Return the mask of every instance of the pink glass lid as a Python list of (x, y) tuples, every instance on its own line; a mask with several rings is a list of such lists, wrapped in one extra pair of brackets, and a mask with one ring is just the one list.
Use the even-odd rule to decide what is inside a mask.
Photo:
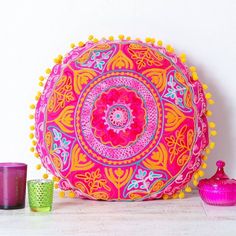
[(200, 180), (198, 185), (199, 189), (204, 190), (213, 190), (211, 191), (218, 190), (227, 192), (231, 192), (236, 191), (236, 181), (235, 179), (231, 179), (225, 174), (224, 170), (225, 162), (220, 160), (216, 162), (217, 167), (217, 171), (216, 172), (212, 177), (208, 179), (204, 179)]
[(27, 164), (23, 163), (13, 162), (4, 162), (0, 163), (0, 168), (23, 168), (27, 167)]

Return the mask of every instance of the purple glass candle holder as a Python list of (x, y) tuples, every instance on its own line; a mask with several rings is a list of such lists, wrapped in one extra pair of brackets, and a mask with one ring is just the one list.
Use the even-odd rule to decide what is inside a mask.
[(26, 183), (27, 169), (27, 165), (23, 163), (12, 163), (8, 162), (10, 163), (0, 163), (0, 209), (20, 209), (25, 207), (25, 197)]

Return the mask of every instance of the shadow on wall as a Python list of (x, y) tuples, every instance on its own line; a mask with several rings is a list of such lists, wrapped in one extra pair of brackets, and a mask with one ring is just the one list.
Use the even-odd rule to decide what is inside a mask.
[(224, 99), (224, 95), (217, 83), (214, 83), (214, 78), (209, 75), (212, 73), (208, 73), (205, 65), (200, 65), (197, 67), (198, 75), (202, 82), (207, 84), (209, 88), (208, 89), (209, 92), (212, 93), (212, 96), (215, 101), (215, 105), (208, 105), (208, 109), (212, 111), (213, 115), (207, 119), (216, 123), (216, 128), (218, 135), (214, 137), (209, 138), (216, 143), (215, 149), (209, 154), (207, 162), (208, 166), (206, 170), (206, 177), (209, 177), (215, 173), (216, 169), (216, 164), (215, 164), (217, 160), (222, 160), (226, 162), (225, 172), (232, 178), (236, 178), (236, 174), (234, 173), (233, 168), (235, 165), (234, 155), (232, 152), (233, 139), (233, 135), (230, 122), (230, 118), (231, 112), (230, 107), (226, 103)]

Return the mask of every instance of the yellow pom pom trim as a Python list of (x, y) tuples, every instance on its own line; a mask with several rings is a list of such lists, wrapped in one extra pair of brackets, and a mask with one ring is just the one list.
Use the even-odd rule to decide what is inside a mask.
[(64, 191), (60, 191), (58, 194), (60, 198), (64, 198), (65, 196), (65, 192)]
[(178, 197), (178, 193), (176, 193), (172, 195), (173, 200), (174, 199), (177, 199)]
[(99, 40), (96, 38), (94, 38), (93, 41), (95, 43), (97, 43)]
[(211, 93), (206, 93), (205, 97), (207, 98), (205, 99), (209, 99), (213, 96), (212, 95)]
[(209, 145), (210, 149), (214, 149), (215, 147), (215, 142), (211, 142)]
[(216, 136), (217, 135), (217, 131), (215, 130), (213, 130), (210, 132), (211, 136)]
[(60, 53), (58, 56), (58, 59), (62, 60), (63, 58), (63, 57)]
[(44, 83), (40, 81), (38, 84), (41, 88), (44, 84)]
[(30, 152), (34, 152), (35, 150), (34, 146), (33, 148), (32, 146), (30, 149)]
[(69, 199), (70, 198), (74, 198), (75, 197), (75, 193), (72, 191), (71, 190), (68, 194)]
[(196, 67), (194, 66), (192, 66), (189, 68), (191, 72), (196, 72)]
[(70, 45), (71, 48), (74, 48), (75, 46), (74, 42), (73, 44), (72, 42)]
[(60, 179), (58, 177), (54, 176), (52, 177), (54, 178), (52, 178), (54, 182), (58, 182)]
[(29, 136), (30, 139), (33, 139), (34, 138), (34, 134), (32, 133), (30, 133)]
[(166, 194), (163, 194), (162, 198), (165, 200), (166, 200), (170, 197)]
[(150, 37), (146, 37), (145, 42), (146, 40), (146, 44), (147, 43), (151, 42), (151, 38)]
[(93, 35), (89, 35), (88, 40), (91, 40), (95, 37)]
[(155, 38), (151, 38), (150, 43), (153, 44), (157, 41), (156, 40)]
[(46, 74), (50, 74), (51, 73), (51, 69), (49, 68), (48, 67), (45, 71)]
[(85, 45), (84, 42), (80, 41), (78, 44), (79, 47), (83, 47)]
[(185, 192), (189, 192), (188, 193), (192, 191), (191, 187), (189, 186), (188, 185), (185, 189)]
[(109, 38), (107, 38), (111, 41), (114, 41), (114, 37), (113, 36), (109, 36)]
[(37, 158), (39, 158), (39, 154), (37, 153), (36, 153), (33, 155)]
[(55, 189), (58, 189), (59, 186), (58, 183), (55, 183), (54, 186)]
[(207, 161), (208, 158), (205, 154), (202, 158), (202, 160)]
[(36, 146), (37, 145), (37, 141), (35, 140), (33, 140), (32, 143), (33, 146)]
[(204, 161), (201, 166), (204, 170), (205, 169), (207, 168), (207, 165)]
[(132, 37), (128, 36), (127, 35), (126, 40), (131, 40), (131, 38)]
[(208, 86), (205, 84), (203, 84), (203, 89), (206, 90), (208, 89)]
[(199, 175), (197, 171), (196, 173), (194, 173), (193, 177), (196, 181), (199, 177)]
[(204, 151), (206, 151), (206, 154), (210, 154), (211, 150), (208, 148)]
[(196, 180), (194, 180), (193, 183), (194, 186), (197, 186), (198, 185), (198, 181)]
[(205, 171), (199, 170), (198, 171), (198, 175), (201, 177), (203, 177), (205, 173), (203, 172)]
[(162, 40), (158, 40), (157, 43), (158, 46), (162, 46), (163, 44)]
[(30, 109), (33, 109), (31, 110), (35, 109), (35, 105), (33, 104), (31, 104), (30, 107)]
[(168, 45), (167, 44), (166, 49), (169, 53), (173, 53), (174, 52), (174, 48), (170, 45)]
[(31, 131), (35, 130), (35, 126), (31, 125), (33, 126), (30, 126), (30, 130), (33, 130)]
[(178, 196), (179, 196), (180, 199), (182, 199), (186, 196), (185, 195), (183, 191), (181, 191)]
[(124, 38), (124, 35), (122, 34), (121, 34), (117, 37), (121, 40), (125, 39)]
[(42, 178), (43, 176), (43, 179), (48, 179), (48, 177), (49, 177), (47, 173), (43, 174)]
[(212, 105), (216, 103), (215, 102), (213, 99), (209, 99), (208, 102), (211, 106)]
[(193, 80), (196, 81), (198, 80), (198, 74), (195, 72), (193, 72), (192, 75)]
[(36, 164), (36, 169), (39, 170), (40, 170), (42, 166), (40, 165), (42, 164), (38, 164), (37, 166)]
[(140, 41), (142, 39), (139, 38), (135, 38), (136, 41)]
[(34, 119), (34, 115), (30, 114), (29, 117), (29, 119)]
[(186, 53), (185, 55), (184, 53), (180, 55), (180, 59), (182, 63), (186, 62)]
[(209, 117), (212, 116), (212, 112), (209, 110), (207, 110), (206, 115), (207, 116)]
[(209, 122), (209, 127), (211, 128), (215, 128), (216, 126), (217, 125), (213, 122)]
[(44, 81), (45, 78), (42, 76), (40, 76), (39, 79), (40, 81)]

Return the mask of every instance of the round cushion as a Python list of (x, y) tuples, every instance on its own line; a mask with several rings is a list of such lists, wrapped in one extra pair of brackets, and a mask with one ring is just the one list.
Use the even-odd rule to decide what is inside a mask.
[(57, 63), (52, 69), (36, 108), (36, 137), (38, 138), (37, 149), (43, 164), (47, 170), (60, 179), (59, 184), (60, 189), (73, 191), (78, 196), (89, 199), (110, 200), (143, 200), (160, 198), (164, 195), (172, 195), (187, 185), (193, 174), (200, 168), (202, 153), (208, 144), (208, 126), (206, 116), (206, 102), (201, 83), (193, 77), (191, 72), (171, 50), (167, 50), (163, 47), (135, 40), (102, 40), (98, 42), (89, 41), (84, 45), (73, 48), (65, 57), (61, 63)]

